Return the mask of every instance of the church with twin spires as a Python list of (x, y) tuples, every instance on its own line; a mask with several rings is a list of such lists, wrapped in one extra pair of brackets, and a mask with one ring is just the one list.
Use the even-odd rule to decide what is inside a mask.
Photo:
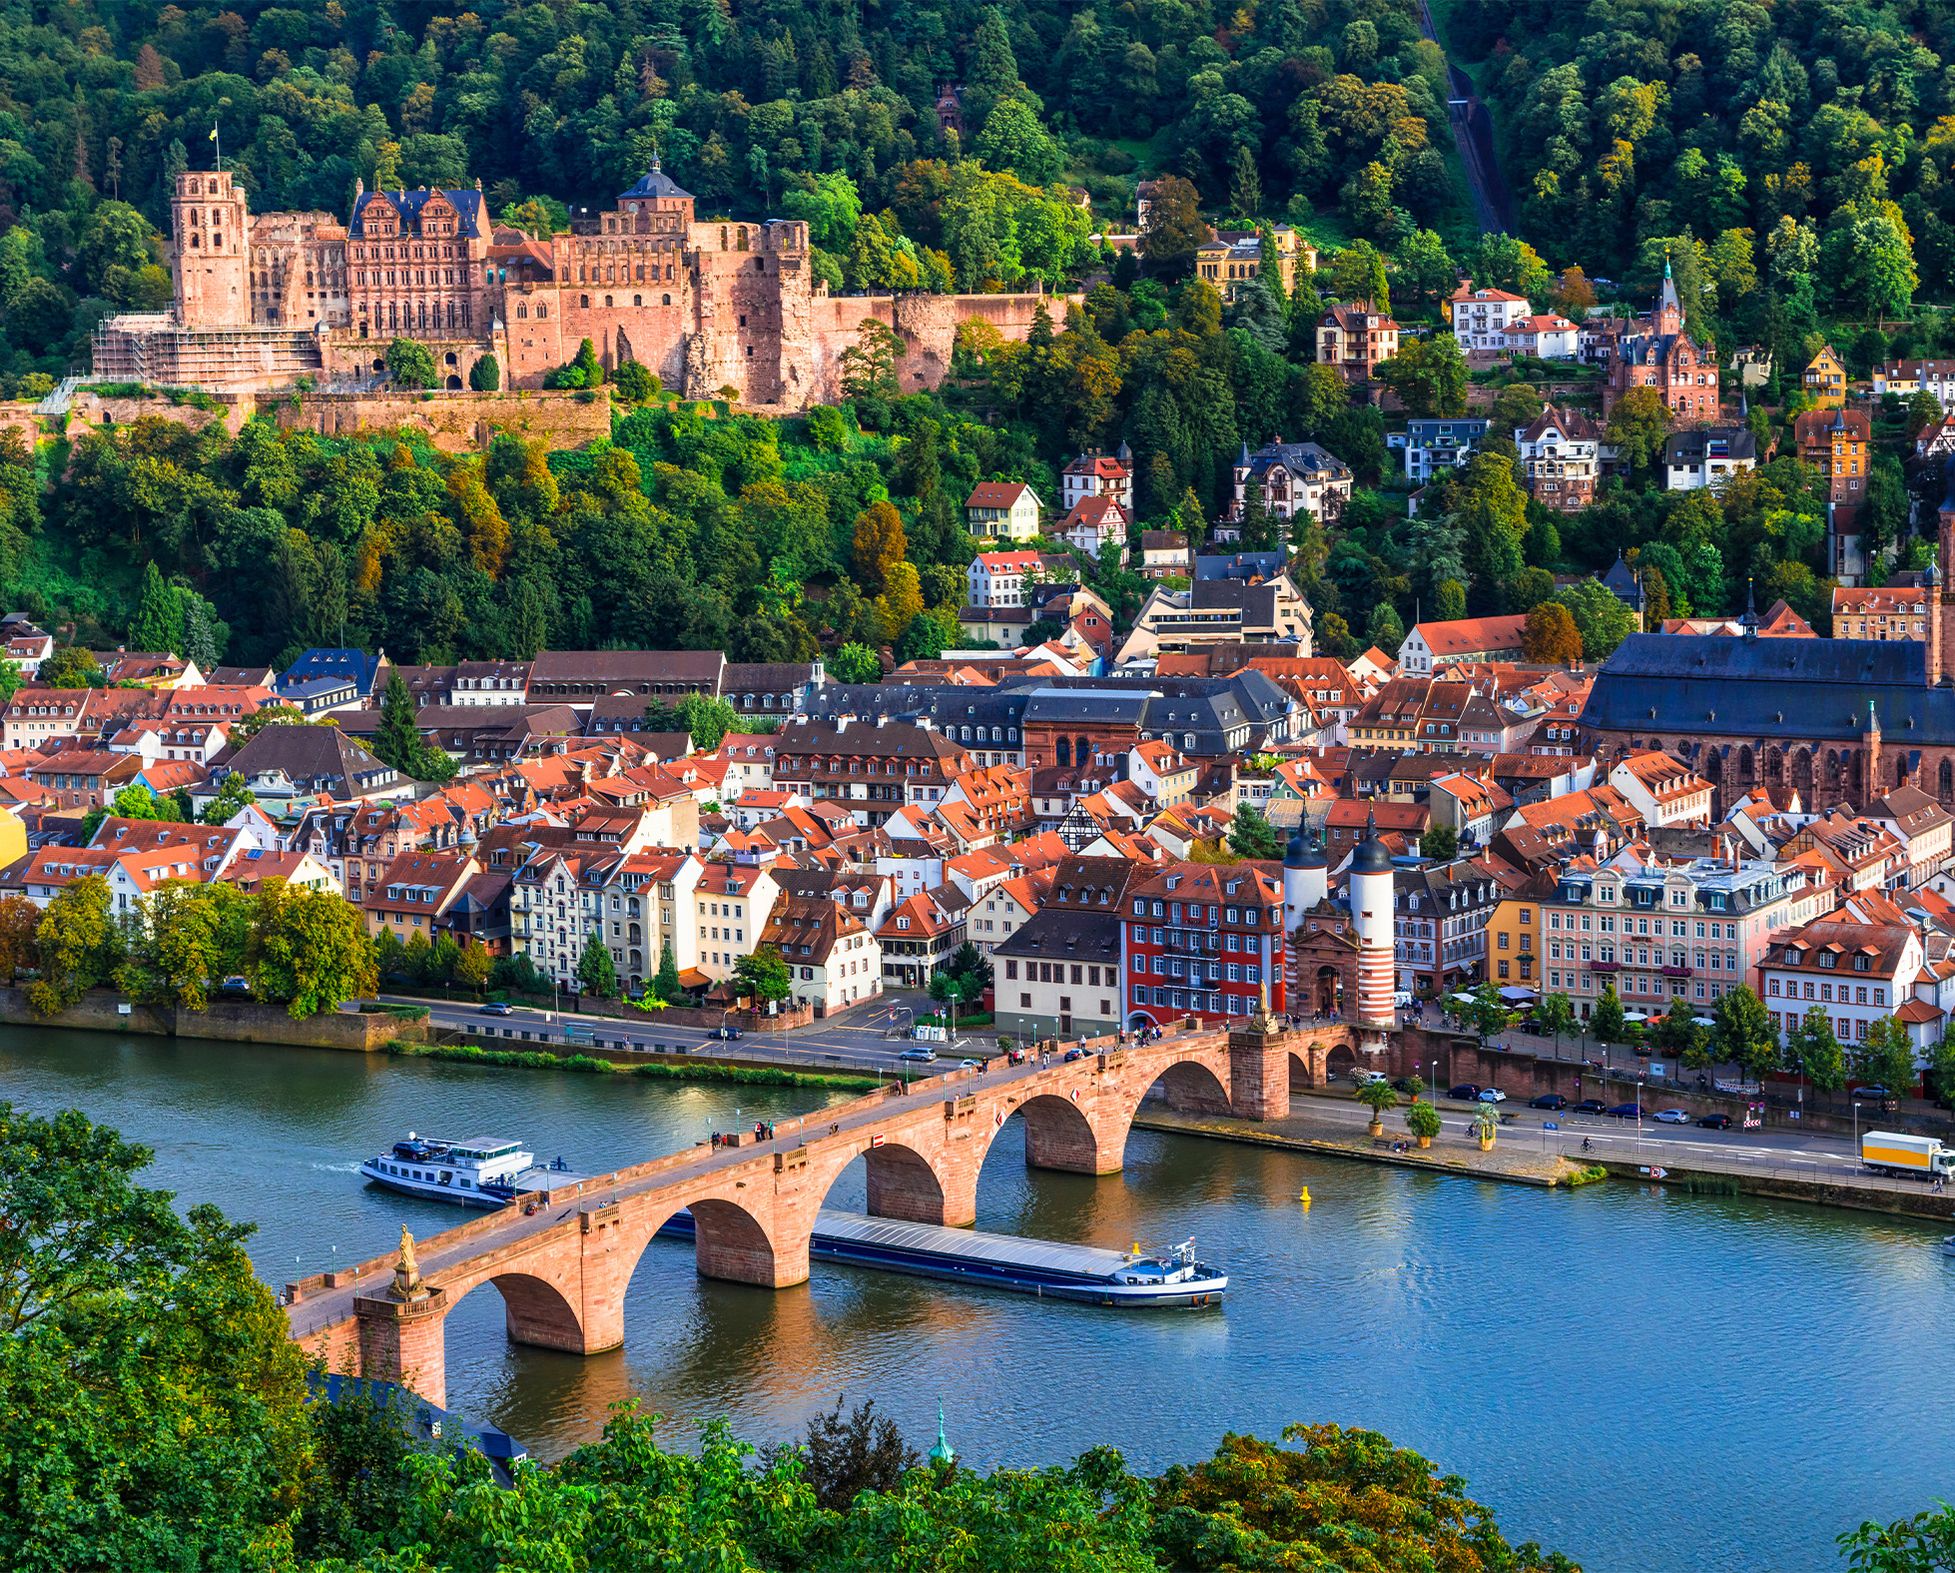
[(245, 393), (371, 387), (384, 377), (386, 348), (394, 338), (413, 338), (430, 348), (443, 391), (470, 389), (478, 361), (494, 356), (500, 388), (537, 388), (588, 339), (607, 370), (634, 359), (689, 399), (729, 397), (750, 408), (790, 411), (840, 397), (841, 358), (870, 319), (894, 329), (904, 349), (896, 370), (905, 392), (936, 387), (947, 371), (957, 324), (981, 317), (1007, 338), (1025, 338), (1040, 300), (1062, 326), (1069, 301), (1032, 295), (835, 295), (812, 278), (807, 227), (801, 220), (700, 220), (694, 199), (654, 162), (607, 210), (576, 222), (569, 233), (539, 237), (495, 221), (480, 187), (369, 190), (360, 182), (345, 221), (323, 211), (251, 213), (246, 193), (228, 170), (180, 174), (171, 206), (174, 298), (168, 313), (124, 313), (104, 320), (94, 339), (94, 375), (105, 380)]

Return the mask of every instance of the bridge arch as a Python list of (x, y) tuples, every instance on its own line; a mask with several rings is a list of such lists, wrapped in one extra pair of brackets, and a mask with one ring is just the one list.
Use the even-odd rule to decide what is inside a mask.
[(956, 1227), (971, 1224), (975, 1215), (975, 1171), (968, 1178), (943, 1172), (944, 1158), (907, 1142), (885, 1139), (858, 1151), (836, 1154), (808, 1185), (816, 1211), (826, 1205), (835, 1187), (858, 1168), (864, 1175), (864, 1208), (869, 1215), (902, 1221)]
[(511, 1342), (582, 1354), (596, 1353), (616, 1346), (621, 1339), (587, 1341), (585, 1322), (572, 1297), (575, 1291), (535, 1272), (511, 1270), (488, 1274), (451, 1292), (446, 1316), (452, 1316), (460, 1305), (483, 1284), (494, 1285), (503, 1303), (506, 1335)]
[(1340, 1075), (1347, 1075), (1357, 1067), (1357, 1056), (1355, 1050), (1347, 1041), (1330, 1047), (1324, 1056), (1322, 1062), (1326, 1082), (1333, 1080)]
[(1096, 1175), (1119, 1171), (1128, 1120), (1099, 1118), (1072, 1095), (1054, 1092), (1036, 1094), (1011, 1108), (997, 1107), (977, 1137), (969, 1161), (975, 1199), (976, 1182), (1000, 1134), (1016, 1120), (1023, 1128), (1026, 1167)]

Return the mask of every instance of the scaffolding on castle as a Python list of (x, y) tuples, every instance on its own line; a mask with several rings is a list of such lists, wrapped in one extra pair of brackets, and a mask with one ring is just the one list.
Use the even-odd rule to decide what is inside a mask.
[(316, 378), (323, 369), (324, 357), (311, 331), (259, 325), (187, 330), (168, 314), (148, 313), (110, 317), (97, 327), (92, 340), (93, 372), (95, 379), (155, 386), (271, 388), (282, 378), (292, 387), (302, 378)]

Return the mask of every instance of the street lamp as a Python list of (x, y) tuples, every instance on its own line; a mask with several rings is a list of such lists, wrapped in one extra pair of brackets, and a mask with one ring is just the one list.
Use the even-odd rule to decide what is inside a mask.
[(1856, 1172), (1864, 1166), (1861, 1160), (1861, 1146), (1857, 1132), (1857, 1120), (1861, 1105), (1855, 1099), (1852, 1103), (1853, 1119), (1853, 1153)]

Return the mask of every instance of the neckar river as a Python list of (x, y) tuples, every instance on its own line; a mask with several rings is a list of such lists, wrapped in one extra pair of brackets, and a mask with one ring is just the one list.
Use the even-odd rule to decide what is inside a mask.
[[(1121, 1314), (815, 1264), (809, 1284), (780, 1293), (698, 1280), (687, 1246), (655, 1243), (631, 1284), (625, 1349), (589, 1360), (507, 1344), (494, 1291), (472, 1293), (448, 1318), (449, 1403), (511, 1432), (546, 1459), (597, 1433), (612, 1402), (631, 1396), (672, 1417), (730, 1416), (737, 1432), (761, 1442), (791, 1437), (839, 1395), (875, 1398), (924, 1444), (942, 1399), (951, 1440), (972, 1464), (1057, 1462), (1104, 1440), (1142, 1471), (1204, 1455), (1228, 1428), (1272, 1436), (1293, 1419), (1371, 1426), (1464, 1476), (1512, 1535), (1566, 1551), (1595, 1573), (1837, 1568), (1832, 1536), (1865, 1518), (1911, 1514), (1948, 1492), (1948, 1426), (1938, 1396), (1955, 1281), (1934, 1229), (1794, 1206), (1674, 1195), (1621, 1183), (1556, 1194), (1136, 1131), (1124, 1174), (1097, 1180), (1028, 1170), (1008, 1129), (980, 1178), (978, 1227), (1108, 1245), (1196, 1238), (1203, 1258), (1229, 1270), (1232, 1294), (1220, 1313)], [(420, 1235), (461, 1221), (465, 1213), (364, 1188), (356, 1163), (407, 1131), (506, 1136), (592, 1172), (669, 1151), (743, 1119), (792, 1117), (829, 1101), (819, 1093), (505, 1071), (313, 1051), (0, 1029), (0, 1097), (42, 1112), (71, 1105), (156, 1149), (149, 1181), (258, 1225), (252, 1254), (268, 1282), (387, 1249), (403, 1221)], [(861, 1165), (837, 1182), (835, 1204), (861, 1207)]]

